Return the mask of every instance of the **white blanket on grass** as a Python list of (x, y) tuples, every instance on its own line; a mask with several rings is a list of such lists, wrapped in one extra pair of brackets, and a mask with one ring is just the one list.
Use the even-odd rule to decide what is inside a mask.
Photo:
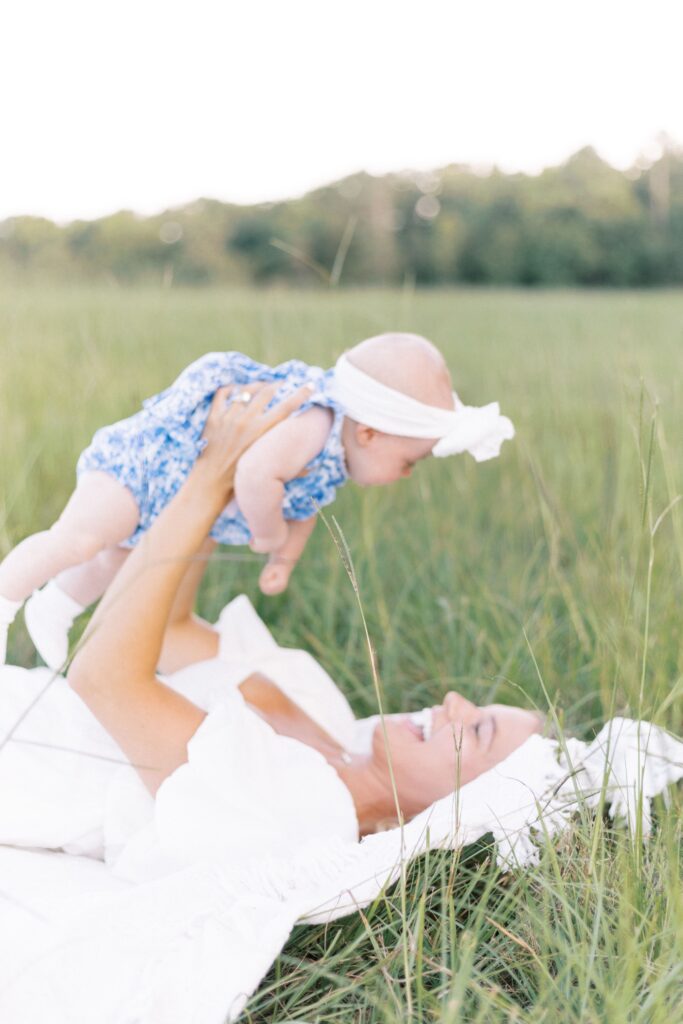
[[(48, 1016), (52, 1024), (215, 1024), (237, 1017), (285, 943), (295, 922), (327, 922), (367, 905), (400, 874), (402, 864), (430, 848), (463, 846), (490, 832), (496, 838), (500, 862), (522, 866), (535, 860), (537, 831), (554, 835), (567, 825), (580, 799), (591, 808), (603, 804), (635, 831), (641, 813), (647, 832), (650, 799), (683, 774), (683, 745), (655, 726), (614, 718), (590, 745), (571, 740), (565, 747), (535, 735), (497, 767), (426, 810), (405, 827), (355, 841), (345, 797), (317, 761), (302, 762), (325, 799), (338, 808), (342, 825), (311, 830), (300, 845), (263, 835), (264, 817), (251, 822), (261, 846), (240, 845), (215, 826), (223, 796), (192, 819), (190, 844), (183, 841), (183, 821), (173, 823), (175, 798), (184, 814), (195, 806), (204, 767), (201, 756), (170, 789), (160, 825), (157, 810), (94, 727), (88, 736), (79, 731), (80, 748), (90, 756), (85, 799), (69, 807), (55, 772), (55, 749), (10, 741), (0, 754), (0, 786), (3, 752), (20, 750), (23, 758), (33, 757), (38, 772), (49, 758), (51, 788), (42, 815), (20, 819), (25, 835), (35, 846), (69, 846), (72, 854), (0, 847), (0, 1019), (15, 1024), (37, 1024)], [(318, 664), (306, 654), (279, 649), (244, 597), (230, 604), (219, 621), (229, 659), (219, 673), (214, 662), (178, 676), (173, 683), (211, 710), (207, 720), (225, 721), (226, 664), (234, 686), (248, 671), (265, 671), (312, 715), (349, 747), (366, 745), (371, 725), (354, 722), (347, 704)], [(22, 723), (25, 729), (52, 689), (43, 674), (47, 691)], [(62, 755), (72, 759), (75, 737), (70, 738)], [(19, 815), (20, 798), (8, 804)], [(227, 840), (231, 856), (219, 855)]]

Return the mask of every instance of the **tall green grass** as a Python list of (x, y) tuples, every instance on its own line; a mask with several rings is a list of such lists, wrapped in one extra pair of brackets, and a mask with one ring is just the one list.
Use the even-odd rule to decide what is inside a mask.
[[(96, 427), (135, 411), (143, 397), (163, 388), (187, 362), (207, 350), (237, 348), (271, 363), (296, 356), (325, 366), (354, 341), (389, 328), (420, 331), (439, 343), (451, 365), (455, 387), (470, 405), (498, 399), (519, 433), (495, 461), (477, 466), (468, 456), (422, 464), (410, 479), (383, 491), (346, 488), (333, 508), (350, 545), (388, 711), (434, 702), (449, 686), (482, 703), (493, 699), (547, 708), (547, 696), (562, 725), (586, 738), (611, 713), (641, 714), (679, 733), (683, 730), (683, 507), (675, 501), (683, 489), (683, 295), (676, 293), (368, 292), (316, 293), (113, 290), (0, 291), (0, 552), (56, 518), (73, 485), (75, 460)], [(399, 892), (390, 892), (371, 909), (327, 928), (299, 928), (250, 1007), (252, 1021), (620, 1021), (683, 1021), (683, 902), (681, 882), (681, 793), (666, 811), (660, 806), (654, 836), (643, 852), (602, 820), (579, 816), (573, 832), (543, 851), (539, 868), (500, 879), (486, 849), (460, 856), (433, 855), (410, 869), (406, 913)], [(236, 591), (246, 590), (281, 642), (306, 647), (319, 657), (362, 716), (376, 705), (363, 627), (352, 588), (327, 530), (319, 526), (285, 596), (266, 600), (255, 588), (260, 560), (241, 549), (221, 549), (206, 578), (199, 609), (210, 616)], [(30, 644), (20, 625), (12, 634), (9, 657), (21, 665), (35, 663)]]

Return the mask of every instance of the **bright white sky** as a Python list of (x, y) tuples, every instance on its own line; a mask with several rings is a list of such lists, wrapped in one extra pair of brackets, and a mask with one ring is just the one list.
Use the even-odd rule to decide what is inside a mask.
[(507, 170), (537, 171), (589, 143), (614, 164), (625, 168), (663, 129), (683, 143), (682, 14), (678, 0), (291, 0), (13, 0), (0, 14), (0, 218), (29, 212), (63, 220), (94, 217), (125, 207), (147, 214), (203, 196), (245, 203), (294, 195), (363, 168), (374, 173), (410, 168), (427, 169), (453, 162), (496, 164)]

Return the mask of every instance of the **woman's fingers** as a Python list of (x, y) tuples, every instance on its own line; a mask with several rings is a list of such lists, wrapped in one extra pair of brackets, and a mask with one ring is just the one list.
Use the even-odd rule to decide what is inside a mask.
[[(279, 383), (249, 385), (239, 390), (236, 396), (233, 391), (227, 408), (232, 412), (232, 418), (239, 421), (242, 426), (251, 429), (247, 432), (253, 435), (253, 440), (284, 420), (309, 399), (312, 389), (309, 385), (304, 385), (292, 394), (287, 396), (271, 408), (265, 411), (278, 389)], [(253, 396), (248, 402), (240, 401), (240, 396), (247, 393)]]
[[(215, 392), (212, 402), (210, 414), (216, 409), (239, 407), (248, 408), (250, 413), (249, 419), (263, 411), (275, 395), (280, 386), (279, 382), (263, 384), (258, 382), (240, 387), (233, 385), (227, 385), (220, 388)], [(268, 414), (268, 424), (273, 424), (285, 418), (298, 408), (307, 400), (314, 389), (312, 384), (305, 384), (294, 392), (278, 402)], [(243, 400), (241, 396), (249, 394), (253, 397), (247, 402)]]
[(218, 388), (213, 397), (205, 426), (205, 430), (214, 426), (221, 417), (226, 408), (230, 398), (235, 389), (233, 385), (229, 385)]
[[(203, 434), (209, 448), (224, 446), (231, 450), (235, 459), (260, 437), (294, 412), (310, 397), (312, 387), (306, 384), (266, 411), (280, 385), (276, 382), (267, 384), (259, 383), (242, 386), (229, 385), (218, 389), (214, 396)], [(251, 396), (247, 402), (243, 396)]]
[(286, 419), (302, 405), (310, 396), (311, 390), (308, 386), (304, 386), (285, 398), (270, 409), (263, 411), (277, 389), (277, 385), (271, 385), (260, 390), (246, 407), (249, 412), (249, 424), (244, 436), (245, 448), (271, 429)]
[[(247, 425), (254, 415), (244, 416), (245, 411), (249, 408), (253, 408), (253, 399), (247, 402), (237, 400), (241, 394), (248, 393), (254, 395), (266, 390), (264, 386), (259, 384), (246, 386), (241, 388), (231, 384), (218, 388), (213, 397), (204, 430), (203, 435), (207, 441), (221, 428), (234, 431)], [(263, 397), (262, 401), (267, 402), (276, 389), (270, 385), (270, 394)]]
[(269, 384), (258, 383), (242, 388), (237, 397), (239, 400), (239, 395), (248, 393), (252, 396), (249, 402), (242, 404), (249, 409), (251, 419), (251, 413), (255, 416), (262, 412), (275, 395), (279, 385), (276, 383), (267, 383)]
[(314, 389), (311, 384), (305, 384), (299, 388), (292, 394), (288, 396), (267, 412), (265, 417), (268, 423), (267, 429), (279, 422), (285, 419), (309, 400)]

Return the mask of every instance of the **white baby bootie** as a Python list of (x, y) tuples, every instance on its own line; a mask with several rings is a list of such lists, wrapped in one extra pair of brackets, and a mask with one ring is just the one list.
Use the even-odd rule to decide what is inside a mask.
[(39, 654), (48, 667), (55, 671), (64, 667), (68, 656), (68, 643), (69, 633), (75, 618), (86, 609), (80, 604), (59, 588), (55, 581), (50, 581), (44, 588), (35, 591), (26, 603), (24, 611), (25, 623), (30, 636)]
[(22, 605), (23, 601), (13, 601), (0, 595), (0, 666), (4, 665), (6, 659), (7, 639), (9, 628)]

